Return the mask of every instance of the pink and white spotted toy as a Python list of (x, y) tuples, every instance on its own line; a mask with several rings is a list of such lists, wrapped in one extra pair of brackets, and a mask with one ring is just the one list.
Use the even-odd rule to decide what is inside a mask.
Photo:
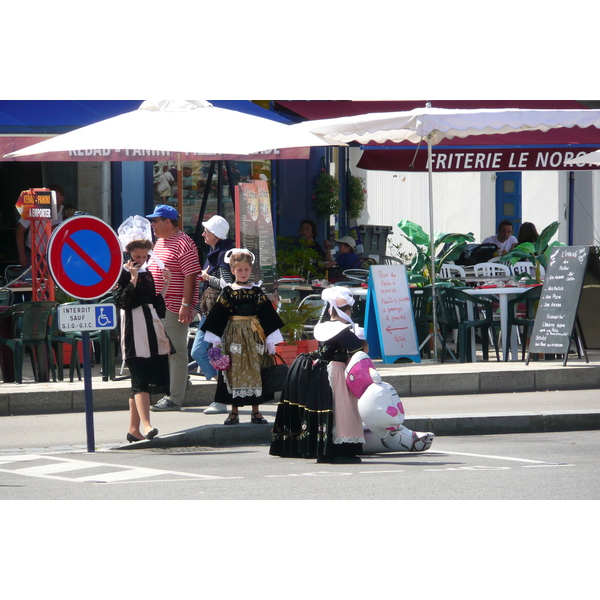
[(381, 381), (381, 377), (373, 362), (365, 352), (357, 352), (351, 359), (346, 368), (346, 382), (350, 390), (358, 399), (358, 409), (364, 424), (365, 442), (363, 446), (363, 454), (394, 451), (407, 451), (411, 452), (424, 451), (430, 448), (435, 436), (430, 432), (415, 432), (402, 425), (405, 415), (402, 403), (395, 389), (389, 384)]

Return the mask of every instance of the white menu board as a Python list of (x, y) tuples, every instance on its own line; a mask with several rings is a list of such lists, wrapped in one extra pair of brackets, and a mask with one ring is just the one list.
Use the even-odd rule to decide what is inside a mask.
[(371, 265), (370, 271), (365, 323), (365, 336), (369, 344), (369, 355), (373, 358), (380, 358), (386, 363), (393, 363), (397, 358), (406, 357), (415, 362), (421, 362), (410, 291), (405, 265)]

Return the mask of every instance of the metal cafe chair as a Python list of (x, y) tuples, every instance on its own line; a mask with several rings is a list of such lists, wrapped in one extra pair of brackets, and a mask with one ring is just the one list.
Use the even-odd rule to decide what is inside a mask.
[(17, 304), (1, 314), (1, 319), (11, 319), (12, 331), (11, 337), (0, 337), (0, 346), (5, 346), (12, 350), (16, 382), (22, 384), (24, 355), (28, 350), (30, 354), (35, 381), (45, 381), (49, 365), (53, 380), (56, 381), (56, 373), (52, 350), (50, 333), (51, 313), (58, 303), (51, 301), (31, 301)]

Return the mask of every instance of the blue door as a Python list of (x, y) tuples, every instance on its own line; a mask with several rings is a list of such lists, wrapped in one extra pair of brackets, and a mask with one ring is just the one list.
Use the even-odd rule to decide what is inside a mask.
[(521, 172), (498, 172), (496, 178), (496, 231), (500, 222), (506, 219), (510, 221), (513, 225), (513, 235), (517, 235), (522, 220), (521, 199)]

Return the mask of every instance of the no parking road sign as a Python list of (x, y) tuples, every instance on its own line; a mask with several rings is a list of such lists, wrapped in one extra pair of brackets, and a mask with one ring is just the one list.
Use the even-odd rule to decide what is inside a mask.
[(116, 232), (99, 218), (91, 216), (77, 216), (64, 221), (54, 230), (48, 246), (48, 262), (51, 274), (56, 284), (68, 295), (81, 300), (91, 300), (99, 298), (111, 290), (118, 280), (122, 267), (123, 259), (121, 247)]

